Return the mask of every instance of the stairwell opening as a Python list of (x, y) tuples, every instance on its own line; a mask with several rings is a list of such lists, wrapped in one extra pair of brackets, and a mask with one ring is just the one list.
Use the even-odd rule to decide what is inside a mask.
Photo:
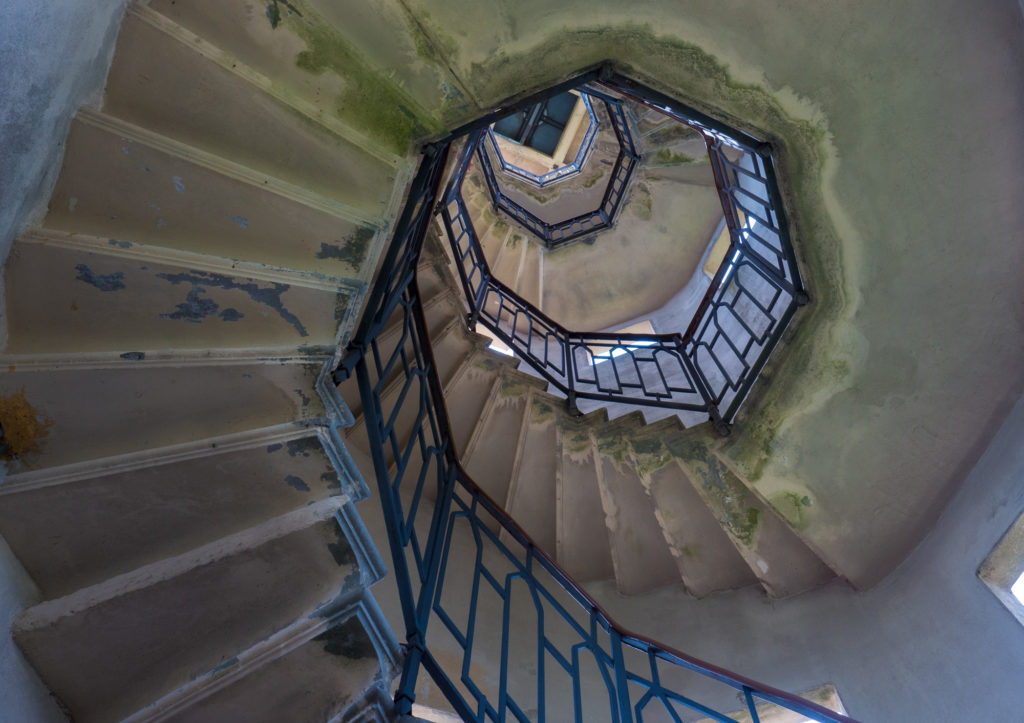
[[(721, 434), (728, 434), (739, 409), (798, 308), (808, 301), (791, 243), (769, 144), (605, 68), (513, 103), (452, 134), (461, 151), (438, 209), (465, 297), (470, 327), (485, 327), (497, 350), (514, 353), (569, 402), (570, 409), (584, 411), (614, 403), (645, 411), (670, 409), (688, 427), (710, 420)], [(504, 159), (498, 139), (502, 131), (524, 144), (553, 100), (573, 94), (598, 109), (597, 141), (576, 175), (549, 179), (544, 185), (524, 178)], [(622, 328), (649, 318), (651, 330), (637, 334)]]

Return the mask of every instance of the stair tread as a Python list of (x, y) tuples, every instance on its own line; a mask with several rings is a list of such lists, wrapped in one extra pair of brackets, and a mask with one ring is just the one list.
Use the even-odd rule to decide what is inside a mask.
[(397, 173), (393, 167), (327, 130), (312, 123), (242, 78), (224, 69), (186, 45), (131, 13), (125, 16), (107, 83), (104, 112), (209, 152), (214, 153), (378, 215), (385, 215)]
[(146, 449), (162, 447), (283, 423), (302, 423), (322, 417), (325, 411), (319, 399), (305, 394), (319, 374), (322, 362), (297, 360), (161, 367), (134, 363), (126, 360), (120, 368), (64, 368), (22, 371), (15, 363), (0, 379), (0, 395), (12, 403), (22, 404), (33, 416), (44, 420), (31, 431), (33, 443), (18, 459), (24, 469), (44, 469)]
[[(557, 556), (556, 476), (558, 468), (556, 424), (565, 402), (537, 390), (531, 390), (527, 399), (524, 426), (520, 436), (507, 499), (504, 506), (509, 516), (519, 524), (538, 547), (554, 560)], [(503, 541), (510, 537), (503, 532)]]
[(330, 276), (366, 280), (372, 272), (365, 262), (373, 257), (375, 228), (279, 194), (270, 184), (243, 180), (203, 165), (191, 150), (167, 140), (156, 148), (141, 130), (99, 114), (83, 112), (74, 120), (67, 140), (61, 174), (51, 197), (44, 227), (57, 231), (105, 237), (116, 243), (144, 243)]
[(179, 557), (166, 560), (68, 596), (27, 609), (14, 623), (14, 638), (36, 668), (44, 671), (51, 688), (80, 720), (119, 719), (215, 667), (226, 655), (236, 654), (330, 601), (359, 568), (332, 515), (339, 505), (332, 500), (290, 514)]
[(193, 269), (143, 257), (133, 258), (100, 247), (74, 243), (59, 244), (23, 237), (17, 241), (8, 262), (7, 295), (8, 353), (89, 352), (130, 348), (211, 348), (216, 347), (334, 345), (339, 320), (347, 309), (349, 293), (323, 290), (229, 273)]
[[(321, 499), (341, 495), (342, 485), (315, 430), (294, 429), (286, 435), (273, 428), (264, 440), (253, 439), (242, 449), (222, 437), (195, 445), (190, 454), (173, 449), (141, 459), (129, 468), (114, 464), (111, 472), (102, 459), (93, 466), (92, 474), (65, 475), (62, 469), (53, 469), (54, 477), (70, 479), (51, 485), (39, 474), (32, 485), (19, 485), (16, 475), (0, 490), (0, 532), (47, 599), (55, 598), (164, 558), (180, 554)], [(37, 535), (40, 529), (50, 530), (43, 544)]]

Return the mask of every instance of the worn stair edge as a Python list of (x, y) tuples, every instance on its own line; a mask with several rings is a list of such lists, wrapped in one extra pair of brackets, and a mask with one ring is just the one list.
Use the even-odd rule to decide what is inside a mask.
[[(377, 603), (366, 589), (360, 589), (324, 607), (313, 616), (298, 620), (271, 636), (244, 651), (178, 689), (123, 719), (123, 723), (157, 723), (184, 712), (197, 703), (239, 681), (258, 669), (298, 648), (334, 626), (345, 622), (355, 615), (373, 640), (383, 677), (389, 681), (397, 672), (400, 656), (400, 649)], [(377, 692), (371, 689), (365, 695), (374, 696)]]
[(81, 234), (60, 232), (36, 228), (25, 232), (18, 237), (15, 243), (39, 245), (91, 253), (104, 256), (144, 261), (228, 276), (249, 278), (270, 283), (281, 283), (319, 291), (352, 295), (363, 290), (366, 282), (358, 278), (334, 277), (316, 273), (271, 266), (260, 263), (207, 255), (165, 247), (129, 242), (111, 244), (109, 239)]
[(388, 224), (385, 218), (371, 214), (353, 205), (333, 199), (209, 152), (168, 137), (119, 118), (82, 106), (74, 117), (82, 123), (132, 141), (224, 176), (282, 197), (310, 208), (348, 221), (386, 229)]
[(334, 517), (339, 509), (348, 501), (346, 497), (340, 496), (323, 500), (226, 537), (183, 554), (147, 565), (79, 590), (63, 597), (46, 601), (25, 610), (15, 619), (12, 629), (13, 634), (26, 633), (51, 625), (63, 618), (78, 614), (97, 605), (178, 577), (194, 569), (222, 560)]
[(77, 353), (62, 352), (29, 354), (0, 354), (0, 367), (13, 371), (40, 372), (66, 370), (88, 370), (146, 366), (151, 368), (166, 367), (204, 367), (258, 364), (273, 365), (321, 363), (330, 359), (331, 348), (318, 346), (306, 348), (300, 347), (255, 347), (212, 349), (141, 349), (120, 351)]
[(292, 94), (284, 93), (280, 87), (268, 78), (240, 61), (232, 55), (149, 7), (133, 1), (126, 12), (156, 29), (174, 38), (200, 55), (212, 61), (225, 70), (243, 79), (279, 102), (288, 106), (352, 144), (361, 148), (382, 162), (396, 169), (408, 165), (406, 159), (382, 148), (370, 138), (337, 118), (322, 113), (316, 107)]
[(719, 450), (715, 450), (714, 455), (724, 466), (736, 476), (748, 491), (758, 499), (784, 526), (794, 536), (827, 567), (838, 577), (845, 579), (844, 573), (818, 546), (815, 541), (804, 535), (801, 529), (793, 524), (783, 512), (773, 503), (754, 485), (749, 482), (745, 475), (733, 461)]
[(61, 466), (10, 474), (0, 486), (0, 497), (38, 489), (72, 483), (88, 479), (219, 455), (231, 452), (280, 444), (318, 434), (320, 428), (310, 424), (289, 422), (277, 425), (163, 447), (136, 451), (114, 456), (83, 461)]

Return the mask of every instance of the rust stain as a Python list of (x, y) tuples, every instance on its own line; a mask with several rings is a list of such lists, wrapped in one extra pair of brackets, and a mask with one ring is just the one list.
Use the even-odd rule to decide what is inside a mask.
[(76, 312), (79, 308), (74, 298), (71, 302), (71, 310)]
[(0, 395), (0, 424), (3, 430), (3, 445), (0, 458), (7, 459), (23, 459), (24, 455), (39, 451), (39, 442), (49, 434), (49, 429), (53, 424), (53, 420), (43, 416), (27, 401), (23, 387), (19, 392), (8, 395)]
[(13, 373), (14, 372), (16, 368), (15, 365), (11, 364), (13, 365), (9, 365), (8, 369), (9, 373)]

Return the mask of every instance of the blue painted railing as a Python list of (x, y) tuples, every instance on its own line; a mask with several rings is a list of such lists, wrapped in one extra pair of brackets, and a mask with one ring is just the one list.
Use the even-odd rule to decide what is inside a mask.
[(759, 722), (758, 703), (776, 705), (817, 721), (846, 721), (850, 719), (795, 696), (748, 679), (623, 629), (547, 555), (464, 473), (454, 444), (415, 277), (421, 249), (437, 200), (449, 149), (449, 141), (426, 149), (357, 332), (333, 377), (337, 384), (355, 375), (386, 528), (405, 629), (405, 663), (395, 698), (398, 715), (410, 713), (419, 672), (424, 668), (454, 711), (467, 721), (609, 721), (692, 720), (696, 714), (717, 721), (734, 721), (721, 710), (742, 709), (742, 715)]
[(598, 122), (589, 95), (581, 93), (581, 99), (588, 118), (588, 128), (571, 163), (565, 164), (542, 175), (532, 173), (510, 162), (504, 157), (493, 129), (487, 128), (487, 138), (488, 144), (503, 172), (523, 179), (540, 188), (544, 188), (558, 181), (564, 180), (579, 174), (583, 167), (599, 128)]

